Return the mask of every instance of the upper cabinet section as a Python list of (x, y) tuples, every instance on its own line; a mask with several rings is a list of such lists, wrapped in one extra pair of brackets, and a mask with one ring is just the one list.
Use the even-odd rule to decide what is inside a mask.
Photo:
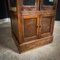
[(54, 0), (42, 0), (40, 8), (42, 10), (48, 10), (46, 9), (50, 10), (55, 8), (55, 5), (56, 1)]
[[(56, 6), (57, 0), (8, 0), (9, 2), (9, 10), (17, 12), (15, 11), (18, 9), (15, 9), (21, 7), (20, 11), (34, 11), (47, 10), (54, 10)], [(19, 6), (18, 7), (18, 5), (19, 5)]]

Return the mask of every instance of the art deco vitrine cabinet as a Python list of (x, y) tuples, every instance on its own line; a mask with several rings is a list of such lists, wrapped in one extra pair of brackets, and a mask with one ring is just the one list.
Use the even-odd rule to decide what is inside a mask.
[(16, 43), (17, 47), (18, 45), (19, 52), (23, 52), (31, 49), (37, 47), (39, 47), (52, 42), (53, 40), (53, 35), (54, 21), (56, 13), (57, 1), (58, 0), (8, 0), (9, 8), (9, 12), (11, 20), (11, 26), (12, 34)]

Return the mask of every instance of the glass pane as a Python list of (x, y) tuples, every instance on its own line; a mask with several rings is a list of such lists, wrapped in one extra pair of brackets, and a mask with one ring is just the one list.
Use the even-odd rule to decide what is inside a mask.
[(24, 0), (23, 3), (23, 5), (35, 5), (35, 0)]
[(46, 5), (54, 5), (54, 0), (43, 0), (43, 4)]
[(43, 10), (48, 10), (46, 9), (50, 10), (54, 9), (54, 0), (43, 0), (42, 4), (43, 3), (41, 6), (42, 11)]
[(12, 7), (16, 7), (16, 0), (10, 0), (11, 6)]

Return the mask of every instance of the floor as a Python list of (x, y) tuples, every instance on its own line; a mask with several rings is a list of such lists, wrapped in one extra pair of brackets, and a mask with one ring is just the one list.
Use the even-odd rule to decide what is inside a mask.
[(0, 60), (60, 60), (60, 22), (58, 21), (55, 22), (54, 34), (54, 38), (53, 42), (49, 44), (42, 47), (31, 50), (21, 54), (19, 54), (16, 46), (13, 39), (12, 40), (11, 32), (11, 28), (10, 23), (6, 23), (0, 24)]

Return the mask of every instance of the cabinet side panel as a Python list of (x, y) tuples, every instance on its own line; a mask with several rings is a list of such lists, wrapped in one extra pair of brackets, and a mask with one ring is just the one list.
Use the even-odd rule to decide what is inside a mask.
[(14, 34), (17, 39), (19, 38), (18, 29), (18, 18), (15, 16), (11, 14), (10, 13), (11, 22), (12, 34)]
[(12, 20), (12, 30), (16, 36), (17, 38), (18, 36), (18, 28), (17, 23), (17, 19), (16, 18), (12, 19), (14, 18), (10, 19)]

